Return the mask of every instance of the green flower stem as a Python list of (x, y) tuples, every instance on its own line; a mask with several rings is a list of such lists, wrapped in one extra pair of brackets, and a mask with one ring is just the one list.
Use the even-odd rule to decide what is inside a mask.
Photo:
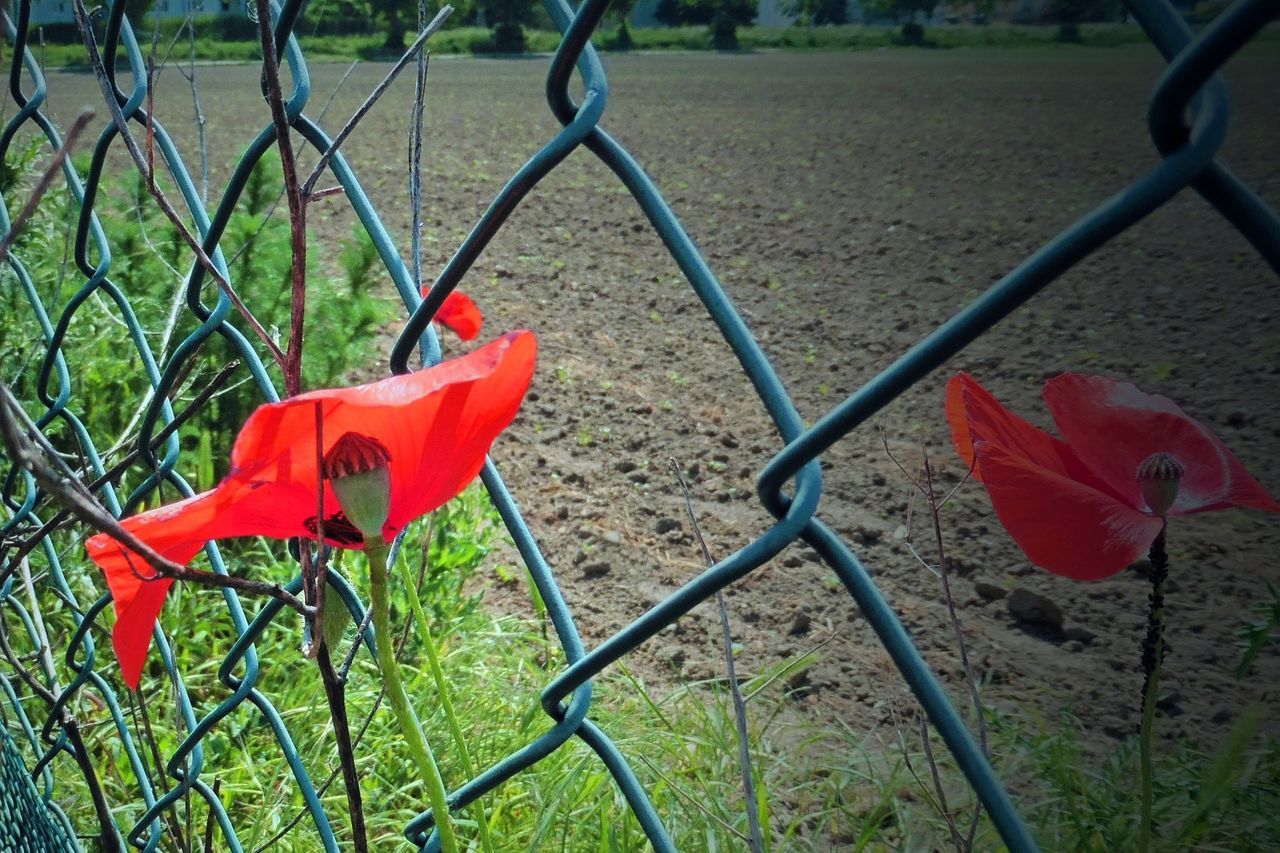
[[(451, 735), (468, 778), (475, 778), (477, 774), (455, 713), (428, 620), (419, 597), (416, 582), (406, 561), (402, 558), (396, 560), (396, 567), (401, 582), (408, 593), (409, 602), (426, 648), (429, 668), (437, 690), (437, 695), (450, 729)], [(486, 815), (482, 802), (478, 798), (472, 805), (477, 822), (482, 849), (488, 853), (494, 853)]]
[(425, 784), (444, 853), (457, 853), (457, 842), (449, 810), (445, 785), (429, 745), (414, 712), (403, 684), (395, 657), (390, 617), (386, 566), (388, 554), (387, 545), (380, 539), (368, 538), (365, 542), (365, 550), (370, 566), (370, 594), (378, 662), (385, 683), (387, 696)]
[(1151, 846), (1154, 797), (1153, 746), (1155, 712), (1159, 694), (1159, 678), (1165, 647), (1163, 636), (1164, 626), (1164, 584), (1168, 574), (1168, 558), (1165, 549), (1165, 531), (1163, 527), (1150, 549), (1149, 556), (1152, 567), (1150, 579), (1152, 584), (1147, 634), (1142, 647), (1142, 660), (1144, 683), (1139, 740), (1141, 787), (1141, 810), (1138, 853), (1146, 853)]

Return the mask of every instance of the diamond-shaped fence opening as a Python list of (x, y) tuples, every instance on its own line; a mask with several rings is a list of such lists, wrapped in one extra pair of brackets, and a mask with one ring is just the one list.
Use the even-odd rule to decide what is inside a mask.
[[(451, 807), (460, 809), (577, 737), (605, 764), (655, 849), (674, 850), (670, 835), (610, 735), (588, 720), (593, 678), (711, 595), (754, 571), (792, 542), (803, 541), (824, 559), (851, 595), (952, 752), (1009, 848), (1028, 851), (1036, 846), (1004, 789), (851, 546), (822, 522), (821, 454), (1076, 263), (1189, 186), (1205, 198), (1280, 272), (1280, 220), (1214, 158), (1227, 133), (1226, 91), (1214, 73), (1277, 13), (1275, 0), (1239, 0), (1194, 37), (1166, 0), (1128, 0), (1130, 10), (1169, 63), (1149, 103), (1149, 128), (1161, 158), (1156, 166), (1067, 228), (810, 427), (805, 427), (767, 358), (674, 214), (635, 159), (603, 129), (609, 85), (589, 39), (607, 8), (607, 0), (586, 0), (576, 11), (560, 0), (544, 1), (563, 38), (547, 75), (547, 105), (564, 128), (512, 176), (439, 274), (425, 299), (339, 148), (328, 166), (400, 294), (408, 319), (392, 350), (391, 372), (412, 370), (415, 350), (429, 363), (441, 357), (429, 320), (526, 195), (580, 146), (607, 165), (648, 219), (738, 360), (778, 433), (778, 451), (757, 477), (758, 499), (777, 521), (742, 549), (715, 564), (592, 650), (586, 650), (549, 566), (494, 464), (486, 464), (481, 477), (542, 598), (568, 664), (542, 691), (542, 708), (554, 723), (547, 732), (450, 793)], [(4, 379), (22, 386), (2, 401), (8, 436), (85, 487), (81, 491), (117, 516), (193, 492), (178, 472), (185, 415), (209, 401), (231, 371), (215, 374), (185, 410), (169, 401), (206, 351), (237, 360), (264, 400), (279, 398), (256, 344), (238, 331), (224, 235), (262, 159), (275, 151), (277, 125), (268, 118), (210, 208), (164, 126), (150, 118), (148, 58), (117, 0), (92, 24), (110, 119), (85, 158), (66, 159), (51, 177), (70, 198), (64, 231), (16, 233), (15, 221), (31, 190), (3, 176), (0, 224), (4, 237)], [(23, 456), (7, 450), (0, 466), (5, 511), (0, 530), (0, 590), (6, 651), (0, 674), (5, 700), (0, 705), (0, 843), (7, 849), (75, 849), (77, 835), (149, 849), (160, 847), (179, 799), (198, 797), (207, 804), (210, 832), (231, 850), (242, 847), (217, 785), (204, 771), (205, 751), (221, 731), (246, 716), (272, 730), (309, 820), (327, 850), (338, 850), (328, 811), (296, 748), (284, 715), (257, 687), (265, 632), (288, 615), (281, 598), (244, 603), (233, 588), (222, 593), (238, 639), (218, 664), (222, 692), (193, 695), (161, 632), (154, 635), (186, 737), (157, 754), (137, 736), (149, 718), (146, 706), (120, 690), (100, 646), (109, 599), (88, 579), (64, 572), (66, 542), (54, 535), (74, 515)], [(210, 267), (231, 287), (210, 286), (208, 269), (174, 235), (173, 265), (190, 264), (185, 288), (171, 308), (196, 324), (186, 339), (157, 341), (166, 311), (133, 303), (115, 279), (129, 262), (128, 247), (110, 244), (99, 207), (104, 177), (129, 145), (153, 169), (180, 218), (192, 223)], [(0, 138), (0, 159), (13, 162), (27, 138), (36, 157), (59, 150), (64, 133), (50, 121), (28, 0), (19, 0), (9, 21), (11, 114)], [(131, 374), (136, 416), (122, 435), (95, 432), (94, 401), (77, 394), (82, 334), (72, 348), (68, 330), (112, 323), (119, 370)], [(282, 104), (285, 119), (307, 145), (324, 152), (333, 142), (313, 118), (306, 59), (293, 36), (303, 0), (272, 6), (275, 39), (290, 82)], [(72, 827), (53, 796), (61, 777), (79, 773), (101, 825)], [(86, 750), (78, 706), (95, 708), (95, 724), (112, 727), (121, 745), (113, 767), (95, 766)], [(142, 803), (122, 812), (103, 791), (102, 774), (130, 774)], [(404, 828), (411, 841), (427, 850), (439, 844), (428, 812)], [(72, 250), (57, 287), (32, 274), (66, 246)], [(44, 343), (32, 351), (14, 345), (20, 324)], [(206, 550), (215, 573), (228, 574), (217, 547)], [(575, 69), (585, 88), (581, 103), (569, 95)], [(356, 593), (341, 581), (349, 605), (362, 609)]]

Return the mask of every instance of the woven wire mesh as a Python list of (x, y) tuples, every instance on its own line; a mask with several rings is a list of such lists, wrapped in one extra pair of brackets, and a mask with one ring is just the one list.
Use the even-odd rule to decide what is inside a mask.
[[(758, 475), (758, 499), (778, 521), (740, 550), (714, 565), (592, 650), (585, 648), (550, 566), (492, 461), (481, 476), (541, 595), (569, 666), (544, 689), (541, 704), (554, 723), (547, 732), (450, 793), (451, 807), (460, 809), (577, 737), (592, 748), (611, 773), (656, 850), (674, 850), (674, 843), (629, 765), (606, 733), (587, 719), (594, 677), (708, 597), (763, 565), (789, 544), (802, 539), (829, 564), (863, 613), (948, 746), (1011, 850), (1034, 850), (1034, 842), (989, 764), (852, 548), (822, 522), (819, 455), (1093, 251), (1188, 187), (1203, 195), (1280, 273), (1280, 220), (1214, 158), (1226, 136), (1229, 107), (1216, 71), (1278, 12), (1276, 0), (1239, 0), (1196, 36), (1165, 0), (1129, 0), (1128, 7), (1170, 65), (1151, 96), (1148, 128), (1162, 159), (1147, 174), (1103, 201), (807, 429), (768, 360), (672, 211), (637, 162), (601, 126), (609, 91), (603, 68), (588, 41), (607, 8), (607, 0), (586, 0), (576, 11), (560, 0), (544, 1), (563, 38), (547, 73), (547, 101), (563, 129), (513, 175), (446, 264), (426, 299), (340, 151), (330, 166), (397, 288), (409, 318), (392, 349), (391, 371), (410, 371), (416, 349), (427, 364), (441, 357), (429, 320), (525, 196), (575, 149), (584, 146), (612, 170), (652, 224), (737, 358), (776, 428), (782, 448)], [(127, 825), (116, 826), (111, 803), (96, 803), (103, 827), (77, 827), (80, 834), (154, 850), (164, 843), (167, 817), (182, 797), (202, 797), (226, 848), (242, 850), (236, 828), (203, 767), (206, 741), (244, 704), (273, 731), (310, 820), (327, 850), (339, 849), (330, 820), (279, 709), (255, 686), (260, 673), (256, 644), (285, 607), (272, 599), (249, 615), (237, 594), (224, 589), (225, 606), (239, 638), (217, 671), (225, 689), (213, 709), (199, 715), (162, 631), (154, 635), (187, 736), (154, 759), (165, 771), (154, 774), (137, 733), (137, 707), (114, 687), (110, 657), (94, 645), (110, 598), (85, 598), (92, 585), (63, 573), (63, 556), (40, 530), (58, 511), (27, 471), (5, 458), (0, 469), (7, 517), (0, 531), (0, 594), (8, 633), (47, 656), (22, 678), (11, 664), (0, 667), (4, 726), (17, 740), (1, 736), (4, 817), (49, 834), (45, 849), (60, 849), (74, 834), (54, 795), (58, 774), (82, 773), (94, 798), (101, 798), (72, 707), (89, 697), (103, 707), (120, 743), (119, 765), (135, 776), (146, 811)], [(59, 429), (72, 439), (86, 480), (102, 480), (96, 495), (114, 515), (125, 514), (191, 488), (177, 471), (182, 445), (169, 397), (199, 348), (216, 337), (243, 363), (264, 400), (279, 396), (253, 345), (231, 324), (233, 306), (225, 293), (208, 289), (198, 263), (187, 278), (185, 307), (199, 327), (160, 361), (125, 294), (112, 281), (112, 250), (94, 204), (109, 152), (121, 140), (111, 123), (99, 136), (86, 174), (67, 161), (61, 175), (77, 209), (73, 275), (81, 282), (69, 299), (53, 303), (16, 248), (6, 260), (5, 288), (16, 289), (45, 343), (20, 368), (35, 379), (38, 401), (26, 413), (39, 430)], [(106, 473), (100, 442), (83, 424), (89, 401), (74, 394), (75, 363), (63, 353), (63, 342), (78, 313), (110, 305), (135, 349), (119, 358), (142, 369), (150, 394), (131, 444), (141, 476), (129, 494), (119, 493)], [(275, 129), (268, 120), (251, 143), (210, 212), (164, 126), (148, 116), (146, 56), (117, 0), (107, 13), (100, 44), (120, 109), (135, 128), (146, 128), (214, 265), (231, 281), (220, 240), (253, 168), (275, 146)], [(48, 92), (33, 49), (29, 0), (21, 0), (6, 34), (13, 46), (9, 92), (17, 107), (0, 137), (0, 158), (6, 157), (19, 132), (34, 130), (56, 151), (62, 138), (43, 110)], [(306, 61), (292, 33), (304, 3), (294, 0), (274, 9), (276, 34), (292, 82), (286, 105), (290, 124), (318, 152), (331, 140), (308, 114), (310, 90)], [(429, 811), (404, 828), (409, 839), (426, 850), (439, 846)], [(43, 625), (58, 609), (75, 630), (50, 647)], [(2, 198), (0, 228), (8, 233), (19, 198)], [(60, 684), (48, 652), (63, 658), (73, 680)], [(131, 87), (122, 89), (114, 71), (117, 58), (130, 70)], [(586, 92), (578, 104), (568, 92), (576, 68)], [(214, 572), (228, 572), (216, 545), (206, 550)], [(343, 596), (359, 610), (356, 591), (343, 585)], [(9, 784), (25, 772), (35, 785)]]

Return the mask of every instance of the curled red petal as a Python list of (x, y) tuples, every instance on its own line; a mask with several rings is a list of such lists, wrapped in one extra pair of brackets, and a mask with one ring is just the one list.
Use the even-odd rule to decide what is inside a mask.
[(1115, 574), (1142, 557), (1160, 530), (1163, 521), (1125, 505), (1114, 497), (995, 445), (978, 442), (976, 449), (985, 484), (999, 520), (1033, 563), (1058, 575), (1078, 580), (1096, 580)]
[[(106, 534), (100, 533), (87, 540), (86, 549), (91, 559), (103, 570), (112, 598), (116, 616), (113, 632), (113, 646), (126, 684), (136, 690), (159, 612), (172, 580), (160, 577), (144, 559)], [(184, 565), (200, 550), (205, 540), (202, 527), (207, 520), (206, 505), (213, 501), (213, 492), (207, 492), (189, 499), (126, 519), (121, 525), (167, 558)]]
[(1006, 452), (1039, 467), (1082, 482), (1093, 488), (1108, 491), (1084, 466), (1065, 442), (1032, 425), (1006, 408), (970, 375), (962, 371), (950, 380), (947, 387), (946, 411), (955, 447), (962, 460), (972, 469), (974, 478), (986, 482), (980, 453), (975, 459), (974, 442), (984, 442), (1004, 448)]
[(1177, 404), (1165, 397), (1142, 392), (1131, 384), (1103, 377), (1067, 373), (1049, 380), (1044, 387), (1044, 397), (1061, 433), (1082, 462), (1134, 508), (1146, 509), (1136, 475), (1141, 463), (1158, 451), (1173, 456), (1185, 469), (1171, 514), (1185, 514), (1238, 506), (1280, 512), (1280, 506), (1211, 430), (1186, 414)]
[[(434, 320), (453, 332), (463, 341), (469, 341), (477, 338), (483, 323), (483, 316), (475, 302), (466, 294), (455, 290), (448, 295), (434, 316)], [(422, 284), (421, 293), (424, 299), (429, 292), (431, 284)]]

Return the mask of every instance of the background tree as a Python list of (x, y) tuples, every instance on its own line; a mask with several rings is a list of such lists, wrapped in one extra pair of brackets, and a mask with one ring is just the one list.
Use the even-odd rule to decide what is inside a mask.
[(1056, 36), (1059, 41), (1080, 42), (1079, 23), (1092, 22), (1109, 20), (1119, 15), (1120, 5), (1119, 0), (1050, 0), (1048, 6), (1052, 20), (1060, 25)]
[(615, 33), (611, 46), (615, 48), (628, 49), (634, 44), (629, 27), (628, 18), (635, 5), (636, 0), (615, 0), (610, 5), (609, 14), (618, 20), (618, 27)]
[(669, 25), (709, 25), (713, 44), (717, 49), (733, 49), (738, 47), (736, 27), (750, 25), (755, 20), (757, 9), (756, 0), (661, 0), (654, 12), (657, 19)]
[(492, 29), (493, 39), (493, 51), (500, 53), (523, 53), (526, 49), (524, 37), (524, 25), (531, 23), (533, 16), (533, 0), (477, 0), (477, 6), (483, 14), (486, 22)]
[(406, 48), (405, 35), (407, 31), (407, 21), (416, 19), (416, 0), (369, 0), (369, 6), (374, 15), (380, 17), (385, 21), (387, 30), (384, 48), (388, 51), (394, 52), (398, 51), (402, 52)]
[(924, 25), (916, 20), (917, 16), (922, 16), (925, 24), (931, 21), (937, 8), (941, 5), (941, 0), (871, 0), (869, 7), (879, 13), (892, 16), (896, 20), (903, 21), (901, 38), (904, 43), (920, 45), (924, 43)]
[(125, 0), (125, 12), (135, 30), (141, 30), (145, 18), (152, 10), (155, 4), (155, 0)]
[(839, 25), (848, 23), (848, 0), (784, 0), (779, 6), (784, 13), (795, 17), (797, 25), (806, 24), (811, 26), (826, 25)]

